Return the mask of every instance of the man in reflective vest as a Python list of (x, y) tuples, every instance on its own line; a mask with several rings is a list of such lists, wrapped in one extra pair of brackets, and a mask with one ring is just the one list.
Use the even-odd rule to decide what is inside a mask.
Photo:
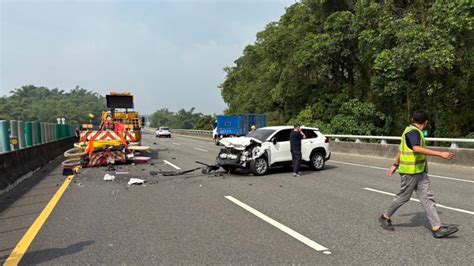
[(392, 167), (388, 171), (387, 175), (392, 176), (398, 167), (401, 178), (401, 186), (400, 191), (395, 197), (390, 207), (382, 214), (378, 220), (383, 228), (390, 231), (395, 231), (390, 218), (402, 205), (409, 201), (413, 191), (416, 191), (419, 199), (422, 204), (432, 228), (432, 233), (435, 238), (442, 238), (450, 235), (458, 231), (458, 228), (454, 226), (442, 226), (438, 213), (435, 207), (434, 195), (430, 190), (430, 181), (428, 175), (427, 156), (437, 156), (449, 160), (455, 155), (451, 152), (442, 152), (426, 148), (426, 144), (423, 132), (428, 126), (428, 114), (422, 110), (418, 110), (413, 113), (412, 124), (405, 129), (402, 135), (399, 152)]

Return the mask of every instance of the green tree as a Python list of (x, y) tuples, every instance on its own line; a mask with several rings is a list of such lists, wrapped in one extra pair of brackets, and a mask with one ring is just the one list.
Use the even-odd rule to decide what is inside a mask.
[(97, 93), (91, 92), (77, 86), (68, 93), (63, 90), (53, 89), (49, 89), (45, 87), (37, 87), (32, 85), (28, 85), (12, 90), (9, 96), (0, 97), (0, 119), (32, 121), (36, 120), (46, 122), (56, 122), (56, 118), (66, 118), (67, 123), (78, 125), (89, 121), (88, 113), (96, 114), (96, 124), (102, 111), (106, 110), (105, 98)]
[(473, 76), (474, 2), (462, 0), (456, 1), (407, 1), (337, 0), (331, 1), (303, 0), (288, 7), (278, 22), (270, 22), (265, 29), (257, 34), (256, 42), (247, 46), (234, 65), (224, 69), (227, 74), (221, 88), (223, 99), (228, 104), (227, 114), (255, 112), (269, 114), (269, 124), (278, 124), (298, 122), (308, 125), (314, 125), (333, 133), (399, 135), (408, 122), (413, 111), (417, 109), (427, 109), (437, 124), (436, 135), (442, 137), (463, 137), (474, 131), (474, 95)]
[(210, 127), (215, 119), (213, 116), (208, 115), (204, 115), (201, 113), (194, 113), (195, 108), (193, 107), (188, 111), (181, 109), (177, 112), (172, 112), (165, 108), (158, 110), (152, 114), (150, 120), (151, 126), (156, 128), (164, 126), (176, 129), (212, 129)]

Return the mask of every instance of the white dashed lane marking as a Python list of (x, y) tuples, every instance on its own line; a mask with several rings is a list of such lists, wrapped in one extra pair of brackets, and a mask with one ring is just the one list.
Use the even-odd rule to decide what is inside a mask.
[(181, 168), (166, 160), (163, 160), (164, 163), (169, 165), (178, 170), (181, 170)]
[[(436, 203), (436, 207), (447, 209), (451, 210), (468, 214), (474, 215), (474, 212), (472, 211), (462, 209), (458, 208), (451, 207)], [(366, 190), (382, 194), (393, 196), (397, 195), (392, 193), (369, 188), (363, 188)], [(411, 201), (420, 202), (420, 200), (419, 199), (411, 198), (410, 199)]]
[[(359, 164), (346, 162), (334, 160), (330, 160), (330, 162), (332, 162), (349, 165), (362, 167), (376, 169), (388, 171), (388, 168), (379, 167), (366, 165)], [(438, 175), (429, 174), (429, 177), (435, 177), (437, 178), (463, 182), (474, 183), (474, 180), (469, 180), (451, 177), (442, 176)]]
[(266, 222), (277, 228), (282, 231), (299, 241), (303, 243), (311, 248), (324, 254), (328, 255), (332, 253), (329, 249), (319, 244), (305, 236), (284, 225), (280, 223), (260, 212), (242, 202), (231, 196), (225, 196), (225, 198), (249, 212)]

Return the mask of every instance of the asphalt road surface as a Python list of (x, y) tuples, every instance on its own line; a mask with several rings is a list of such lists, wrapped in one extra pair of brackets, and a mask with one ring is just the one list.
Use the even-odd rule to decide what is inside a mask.
[[(456, 168), (432, 164), (430, 168), (432, 186), (443, 223), (459, 225), (460, 231), (448, 239), (433, 239), (428, 221), (419, 202), (411, 201), (401, 208), (393, 218), (395, 232), (384, 231), (377, 223), (377, 219), (390, 203), (399, 186), (399, 176), (388, 177), (384, 174), (393, 161), (379, 158), (334, 154), (323, 171), (315, 172), (305, 168), (301, 177), (292, 177), (291, 169), (281, 168), (273, 169), (269, 175), (257, 177), (243, 171), (235, 174), (220, 173), (205, 175), (198, 171), (178, 176), (151, 176), (150, 171), (176, 171), (192, 169), (200, 166), (195, 161), (214, 163), (219, 147), (204, 139), (178, 136), (168, 139), (158, 139), (149, 134), (144, 134), (144, 144), (152, 147), (153, 160), (148, 164), (127, 165), (117, 166), (115, 171), (123, 173), (107, 172), (105, 168), (84, 169), (75, 178), (22, 259), (20, 264), (277, 264), (441, 264), (472, 265), (474, 258), (474, 170), (470, 168)], [(0, 198), (0, 262), (3, 262), (64, 180), (58, 165), (58, 159), (13, 192)], [(132, 177), (148, 180), (145, 186), (128, 186), (127, 182)], [(104, 182), (103, 177), (107, 173), (114, 174), (117, 180)]]

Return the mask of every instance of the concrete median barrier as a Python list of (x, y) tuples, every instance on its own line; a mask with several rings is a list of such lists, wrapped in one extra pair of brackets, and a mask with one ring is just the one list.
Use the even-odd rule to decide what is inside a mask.
[[(330, 147), (331, 151), (337, 153), (352, 154), (364, 156), (378, 157), (391, 158), (395, 158), (399, 148), (399, 144), (387, 144), (365, 143), (343, 142), (331, 142)], [(430, 162), (456, 166), (469, 167), (474, 167), (474, 149), (455, 149), (436, 147), (430, 147), (428, 148), (441, 151), (454, 152), (455, 156), (453, 160), (449, 161), (436, 157), (430, 156), (428, 157)]]
[(13, 184), (24, 175), (44, 165), (56, 157), (64, 153), (64, 151), (73, 146), (75, 139), (71, 137), (56, 141), (43, 144), (27, 148), (0, 154), (0, 191), (4, 190), (9, 186)]

